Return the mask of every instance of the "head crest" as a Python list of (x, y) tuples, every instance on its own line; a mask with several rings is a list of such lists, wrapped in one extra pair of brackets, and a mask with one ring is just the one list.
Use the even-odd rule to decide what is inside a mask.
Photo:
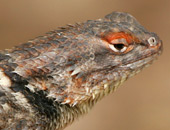
[(127, 13), (123, 12), (113, 12), (105, 16), (105, 18), (111, 21), (120, 23), (121, 22), (127, 22), (128, 23), (138, 25), (136, 24), (140, 25), (135, 18), (131, 15)]

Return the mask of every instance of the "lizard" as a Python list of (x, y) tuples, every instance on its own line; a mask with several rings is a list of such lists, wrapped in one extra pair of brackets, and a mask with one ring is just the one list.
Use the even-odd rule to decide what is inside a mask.
[(112, 12), (103, 18), (95, 20), (91, 20), (73, 25), (68, 25), (49, 32), (42, 36), (40, 36), (27, 42), (14, 47), (10, 49), (1, 50), (0, 53), (0, 130), (62, 130), (80, 116), (86, 114), (97, 102), (110, 93), (114, 92), (118, 86), (119, 86), (128, 79), (138, 73), (144, 68), (150, 65), (162, 52), (162, 41), (155, 33), (147, 31), (132, 15), (122, 12)]

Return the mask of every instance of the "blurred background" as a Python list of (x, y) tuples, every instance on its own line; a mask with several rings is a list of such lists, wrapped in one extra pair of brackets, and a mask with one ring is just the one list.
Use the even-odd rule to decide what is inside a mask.
[(170, 43), (169, 45), (170, 37), (170, 1), (166, 0), (143, 0), (139, 1), (135, 0), (0, 0), (0, 49), (10, 48), (15, 45), (17, 45), (35, 37), (43, 34), (51, 30), (55, 29), (59, 26), (63, 26), (69, 23), (73, 24), (76, 22), (82, 22), (86, 20), (100, 18), (113, 11), (123, 11), (128, 12), (137, 18), (144, 27), (151, 31), (155, 32), (160, 36), (164, 43), (164, 53), (154, 64), (136, 76), (132, 78), (125, 83), (113, 94), (111, 94), (98, 103), (90, 112), (90, 113), (82, 117), (72, 125), (66, 128), (66, 130), (170, 130), (170, 50)]

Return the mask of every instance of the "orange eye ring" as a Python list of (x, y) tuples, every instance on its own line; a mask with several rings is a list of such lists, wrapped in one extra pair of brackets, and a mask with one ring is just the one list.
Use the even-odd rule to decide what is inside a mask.
[(103, 37), (103, 41), (104, 40), (108, 43), (107, 46), (110, 49), (115, 53), (118, 54), (123, 54), (127, 53), (133, 49), (134, 48), (134, 44), (132, 44), (136, 41), (136, 37), (135, 39), (132, 35), (122, 32), (117, 32), (119, 33), (109, 33)]

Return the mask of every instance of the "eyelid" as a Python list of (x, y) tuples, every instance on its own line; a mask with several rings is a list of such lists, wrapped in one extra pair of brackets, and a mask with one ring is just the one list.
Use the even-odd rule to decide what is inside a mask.
[(121, 38), (119, 39), (114, 39), (110, 42), (113, 44), (121, 44), (119, 43), (126, 45), (127, 47), (128, 44), (126, 40), (127, 39)]

